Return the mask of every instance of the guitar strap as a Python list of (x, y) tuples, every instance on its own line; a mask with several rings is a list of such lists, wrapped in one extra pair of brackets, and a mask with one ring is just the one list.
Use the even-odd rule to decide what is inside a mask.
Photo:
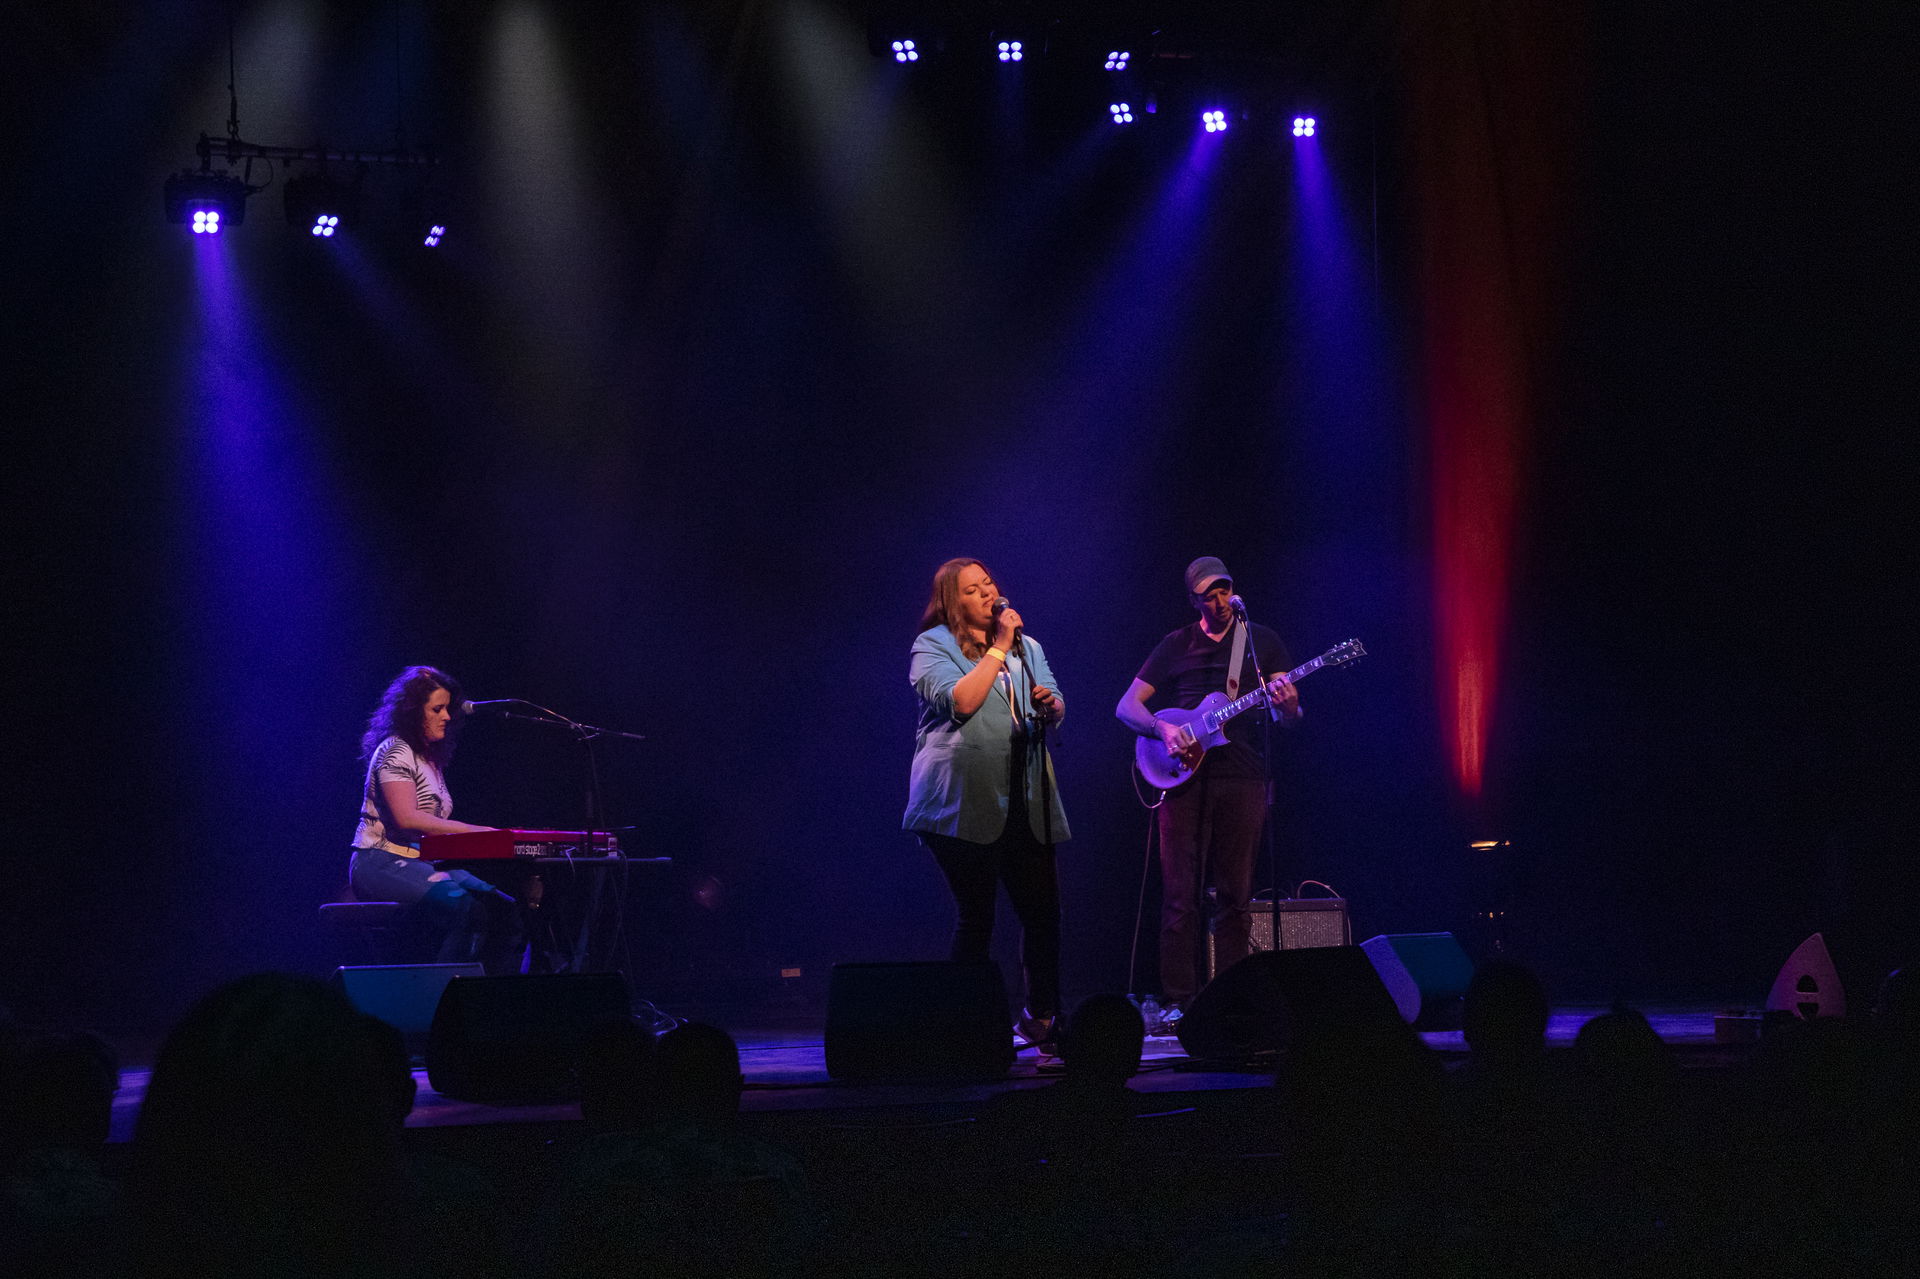
[(1238, 697), (1247, 643), (1247, 625), (1237, 617), (1233, 623), (1233, 635), (1230, 652), (1226, 688), (1227, 697), (1231, 700)]

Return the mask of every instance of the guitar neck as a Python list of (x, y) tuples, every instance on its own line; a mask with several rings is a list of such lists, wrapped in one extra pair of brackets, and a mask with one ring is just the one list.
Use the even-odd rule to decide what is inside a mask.
[[(1203, 717), (1209, 731), (1217, 729), (1228, 721), (1247, 710), (1266, 702), (1264, 688), (1256, 688)], [(1306, 675), (1321, 668), (1325, 663), (1326, 658), (1324, 654), (1308, 661), (1288, 672), (1285, 678), (1290, 682), (1297, 682)]]

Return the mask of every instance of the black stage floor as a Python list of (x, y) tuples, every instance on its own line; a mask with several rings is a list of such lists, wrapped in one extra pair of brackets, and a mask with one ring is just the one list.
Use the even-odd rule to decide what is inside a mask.
[[(970, 1085), (840, 1084), (827, 1077), (822, 1014), (742, 1014), (733, 1019), (694, 1009), (676, 1009), (678, 1016), (724, 1026), (739, 1043), (746, 1086), (742, 1109), (752, 1112), (848, 1110), (905, 1107), (969, 1107), (1006, 1090), (1043, 1085), (1057, 1076), (1040, 1068), (1036, 1052), (1022, 1051), (1005, 1080)], [(436, 1128), (493, 1124), (562, 1124), (579, 1119), (577, 1105), (495, 1106), (458, 1101), (435, 1094), (422, 1068), (415, 1072), (419, 1089), (409, 1128)], [(1142, 1070), (1130, 1086), (1141, 1092), (1173, 1094), (1266, 1087), (1267, 1073), (1193, 1069), (1174, 1037), (1151, 1037), (1146, 1041)], [(1716, 1043), (1714, 1018), (1726, 1005), (1667, 1005), (1641, 1008), (1661, 1037), (1676, 1049), (1683, 1065), (1726, 1066), (1745, 1057), (1745, 1046)], [(151, 1071), (141, 1066), (125, 1070), (114, 1108), (112, 1141), (130, 1140)], [(1553, 1010), (1548, 1031), (1549, 1046), (1567, 1046), (1587, 1020), (1607, 1010), (1602, 1006), (1569, 1005)], [(1444, 1057), (1463, 1060), (1467, 1052), (1461, 1032), (1423, 1032), (1423, 1038)]]

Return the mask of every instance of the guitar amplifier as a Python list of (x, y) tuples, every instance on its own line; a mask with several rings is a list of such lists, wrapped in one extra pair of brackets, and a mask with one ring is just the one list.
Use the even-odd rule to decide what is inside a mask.
[[(1352, 945), (1351, 930), (1345, 898), (1282, 899), (1278, 904), (1281, 950), (1291, 950)], [(1275, 911), (1271, 897), (1255, 897), (1251, 903), (1250, 944), (1253, 951), (1273, 950)], [(1213, 935), (1208, 936), (1208, 964), (1217, 972)]]

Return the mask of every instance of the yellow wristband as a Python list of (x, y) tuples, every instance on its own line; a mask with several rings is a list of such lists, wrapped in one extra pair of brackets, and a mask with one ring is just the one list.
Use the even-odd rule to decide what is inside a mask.
[(997, 647), (989, 647), (986, 651), (986, 655), (993, 658), (1004, 665), (1007, 660), (1007, 652)]

